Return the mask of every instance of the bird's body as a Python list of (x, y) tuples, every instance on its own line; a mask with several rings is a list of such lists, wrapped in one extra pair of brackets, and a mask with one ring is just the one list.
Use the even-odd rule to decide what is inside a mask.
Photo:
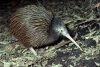
[(30, 46), (34, 47), (43, 46), (41, 45), (46, 45), (56, 40), (57, 39), (55, 39), (50, 36), (51, 34), (49, 33), (49, 29), (50, 23), (53, 17), (52, 13), (46, 10), (42, 7), (38, 7), (34, 5), (29, 5), (29, 6), (22, 8), (18, 9), (10, 18), (9, 26), (10, 28), (10, 32), (16, 36), (26, 47), (30, 47)]
[(37, 47), (45, 45), (47, 45), (54, 42), (62, 35), (66, 36), (64, 37), (70, 36), (63, 22), (60, 18), (54, 17), (51, 12), (42, 7), (33, 5), (28, 5), (28, 6), (17, 9), (17, 11), (15, 11), (12, 15), (9, 20), (9, 28), (10, 32), (22, 42), (24, 46), (26, 46), (28, 48), (33, 47)]

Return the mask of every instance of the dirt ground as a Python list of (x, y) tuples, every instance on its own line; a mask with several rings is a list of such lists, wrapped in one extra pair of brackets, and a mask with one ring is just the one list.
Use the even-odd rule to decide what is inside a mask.
[[(48, 0), (9, 0), (6, 2), (0, 2), (0, 67), (100, 67), (100, 7), (99, 0), (61, 0), (63, 1), (57, 0), (52, 1)], [(37, 57), (32, 54), (30, 50), (24, 47), (20, 41), (11, 34), (10, 35), (8, 24), (8, 20), (10, 16), (16, 9), (26, 5), (30, 5), (31, 4), (40, 5), (44, 6), (47, 10), (49, 10), (55, 15), (60, 17), (64, 22), (69, 31), (70, 34), (81, 47), (84, 51), (84, 52), (79, 50), (71, 41), (67, 40), (65, 45), (60, 47), (53, 50), (50, 50), (51, 49), (55, 46), (56, 46), (56, 44), (53, 46), (49, 46), (37, 48), (35, 49), (38, 54), (38, 56)], [(60, 43), (59, 41), (58, 44)], [(3, 0), (5, 1), (7, 0)], [(49, 49), (49, 52), (48, 50)]]

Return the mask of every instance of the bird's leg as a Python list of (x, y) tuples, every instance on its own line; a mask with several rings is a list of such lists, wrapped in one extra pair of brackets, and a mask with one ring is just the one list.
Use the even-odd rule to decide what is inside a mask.
[(37, 56), (37, 52), (31, 47), (29, 48), (35, 56)]

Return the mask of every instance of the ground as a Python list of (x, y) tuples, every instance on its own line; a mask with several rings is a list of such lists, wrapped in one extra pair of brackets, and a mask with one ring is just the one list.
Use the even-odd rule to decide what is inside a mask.
[[(30, 1), (25, 0), (17, 1), (13, 0), (13, 1), (5, 3), (2, 3), (0, 6), (0, 67), (100, 67), (100, 11), (99, 2), (94, 0), (95, 1), (91, 0), (69, 0), (57, 1), (59, 0), (52, 1), (46, 0), (40, 1), (28, 0)], [(69, 31), (70, 34), (76, 41), (81, 47), (84, 51), (80, 51), (71, 41), (67, 40), (66, 44), (63, 46), (47, 52), (47, 50), (52, 48), (56, 45), (52, 46), (48, 46), (35, 49), (38, 54), (38, 56), (37, 57), (32, 54), (31, 51), (24, 47), (20, 41), (11, 34), (10, 35), (8, 24), (8, 20), (10, 16), (14, 11), (16, 9), (24, 5), (28, 5), (27, 4), (39, 4), (43, 6), (47, 9), (51, 11), (54, 15), (59, 16), (64, 22)], [(58, 44), (60, 43), (59, 41)]]

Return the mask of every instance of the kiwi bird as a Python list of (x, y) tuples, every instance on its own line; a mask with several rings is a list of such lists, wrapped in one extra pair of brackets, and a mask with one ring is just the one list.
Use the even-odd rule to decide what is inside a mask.
[(13, 13), (9, 19), (9, 31), (17, 38), (22, 42), (24, 46), (30, 49), (34, 54), (34, 55), (38, 55), (37, 54), (33, 48), (35, 47), (39, 47), (45, 45), (47, 45), (54, 42), (61, 36), (63, 36), (69, 39), (79, 48), (81, 49), (79, 50), (82, 50), (80, 46), (72, 39), (67, 30), (64, 23), (63, 22), (59, 17), (53, 16), (53, 14), (49, 11), (44, 8), (44, 7), (33, 5), (28, 5), (24, 7), (22, 7), (18, 9)]

